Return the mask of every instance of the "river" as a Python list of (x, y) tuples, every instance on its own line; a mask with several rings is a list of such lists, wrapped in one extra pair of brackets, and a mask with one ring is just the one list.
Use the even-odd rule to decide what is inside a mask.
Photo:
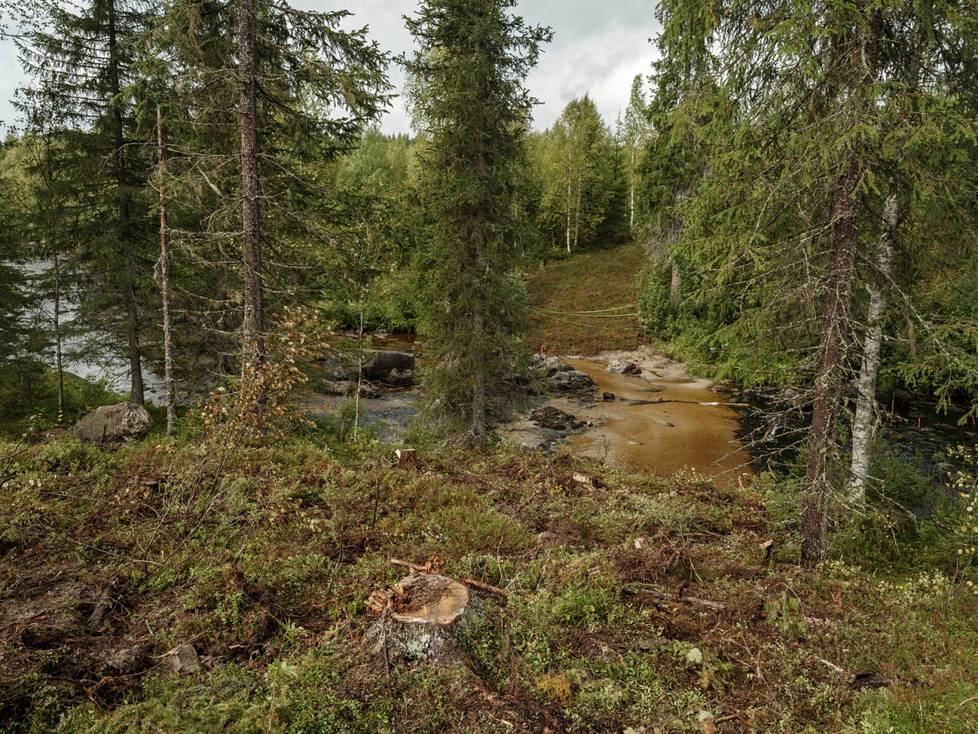
[[(66, 372), (92, 382), (102, 383), (112, 391), (128, 394), (130, 387), (130, 371), (128, 358), (120, 354), (107, 353), (96, 357), (90, 345), (104, 339), (104, 334), (70, 335), (64, 338), (62, 347), (64, 355), (63, 365)], [(142, 372), (146, 402), (161, 404), (166, 400), (163, 379), (147, 368), (144, 363)], [(77, 302), (63, 293), (60, 306), (60, 322), (64, 332), (69, 332), (77, 310)], [(54, 298), (43, 300), (31, 314), (27, 318), (47, 322), (53, 333), (54, 313)], [(35, 260), (19, 266), (28, 278), (35, 278), (46, 274), (54, 267), (51, 260)], [(53, 369), (55, 362), (52, 347), (48, 363)]]

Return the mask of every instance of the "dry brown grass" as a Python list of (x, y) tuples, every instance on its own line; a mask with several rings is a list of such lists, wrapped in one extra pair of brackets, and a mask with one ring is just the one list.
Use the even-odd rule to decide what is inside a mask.
[(568, 259), (553, 262), (527, 277), (531, 308), (530, 317), (529, 340), (532, 350), (553, 354), (575, 354), (592, 355), (610, 349), (634, 349), (643, 342), (643, 334), (636, 314), (641, 274), (646, 262), (645, 254), (641, 245), (629, 244), (613, 248), (577, 255)]

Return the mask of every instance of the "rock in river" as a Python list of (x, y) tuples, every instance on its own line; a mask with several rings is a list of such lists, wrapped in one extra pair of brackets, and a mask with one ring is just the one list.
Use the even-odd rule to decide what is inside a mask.
[(587, 427), (588, 423), (570, 414), (551, 406), (543, 406), (532, 411), (530, 418), (533, 422), (543, 428), (558, 431), (568, 431), (579, 430)]
[(557, 372), (550, 376), (549, 382), (551, 387), (558, 392), (580, 392), (592, 390), (595, 382), (586, 374), (577, 370), (570, 370)]
[(621, 359), (617, 359), (610, 362), (607, 368), (608, 372), (626, 375), (640, 375), (642, 371), (640, 367), (633, 362)]
[[(415, 370), (415, 357), (412, 353), (389, 350), (375, 350), (367, 349), (362, 352), (362, 375), (365, 380), (382, 380), (388, 377), (392, 371), (396, 370), (402, 373)], [(357, 352), (335, 352), (324, 360), (325, 366), (326, 378), (333, 381), (357, 381), (359, 369)]]
[(549, 377), (561, 372), (572, 371), (572, 367), (567, 364), (559, 358), (555, 356), (546, 356), (542, 354), (534, 354), (532, 362), (534, 368), (545, 372)]

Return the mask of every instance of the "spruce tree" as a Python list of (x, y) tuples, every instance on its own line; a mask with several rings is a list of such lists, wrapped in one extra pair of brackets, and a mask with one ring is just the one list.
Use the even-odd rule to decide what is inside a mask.
[(403, 60), (412, 79), (415, 122), (427, 140), (422, 159), (424, 196), (431, 220), (430, 242), (424, 253), (423, 326), (431, 355), (425, 384), (437, 415), (467, 424), (470, 437), (482, 446), (487, 440), (487, 422), (504, 411), (513, 392), (508, 384), (517, 369), (518, 343), (516, 336), (522, 316), (522, 288), (512, 272), (518, 255), (517, 236), (520, 225), (514, 207), (520, 168), (524, 161), (526, 131), (534, 101), (525, 88), (525, 78), (551, 34), (549, 29), (530, 26), (508, 11), (516, 4), (510, 0), (422, 0), (417, 15), (406, 20), (418, 46), (414, 55)]
[[(752, 381), (808, 384), (812, 418), (807, 437), (803, 563), (814, 566), (824, 557), (833, 493), (846, 487), (849, 472), (842, 465), (839, 447), (845, 436), (844, 394), (858, 364), (867, 309), (859, 283), (872, 282), (900, 295), (899, 284), (879, 266), (878, 243), (892, 225), (883, 214), (890, 196), (915, 204), (927, 198), (931, 228), (909, 216), (899, 228), (913, 233), (913, 241), (895, 242), (899, 255), (915, 260), (927, 241), (939, 250), (973, 229), (973, 209), (961, 192), (973, 192), (961, 161), (974, 159), (970, 140), (975, 138), (976, 10), (953, 2), (928, 3), (926, 8), (904, 0), (826, 4), (722, 2), (709, 12), (686, 0), (667, 0), (660, 5), (662, 61), (656, 69), (659, 90), (665, 90), (667, 126), (657, 126), (658, 134), (688, 140), (688, 149), (700, 155), (686, 198), (666, 204), (665, 214), (681, 222), (682, 230), (672, 249), (693, 272), (692, 299), (686, 314), (705, 320), (695, 354), (719, 355), (723, 370)], [(911, 301), (904, 299), (905, 317), (930, 330)], [(945, 243), (934, 242), (933, 221), (946, 233), (957, 230)], [(957, 319), (954, 327), (974, 333), (967, 320)], [(690, 75), (709, 83), (688, 85)], [(916, 72), (924, 83), (909, 82)], [(940, 345), (948, 355), (949, 339)]]
[[(134, 138), (136, 105), (131, 93), (135, 59), (135, 40), (149, 24), (152, 5), (142, 0), (91, 0), (77, 6), (43, 0), (27, 6), (9, 2), (3, 3), (22, 24), (18, 40), (21, 62), (31, 82), (20, 91), (18, 104), (29, 130), (42, 130), (57, 141), (58, 160), (53, 163), (60, 181), (58, 196), (70, 201), (77, 224), (81, 263), (89, 283), (80, 293), (79, 318), (88, 322), (91, 334), (112, 339), (108, 349), (124, 354), (129, 365), (131, 401), (144, 403), (141, 293), (148, 287), (147, 262), (153, 222), (139, 198), (149, 172)], [(38, 219), (47, 215), (44, 211), (37, 211)]]
[[(167, 122), (168, 227), (171, 232), (174, 278), (187, 285), (173, 295), (183, 301), (182, 311), (200, 325), (181, 346), (210, 359), (215, 352), (222, 355), (219, 371), (231, 371), (235, 351), (246, 374), (256, 372), (265, 360), (267, 334), (276, 310), (298, 300), (315, 298), (323, 279), (319, 249), (330, 237), (329, 227), (336, 207), (335, 192), (325, 185), (331, 161), (356, 144), (364, 127), (375, 121), (387, 102), (386, 55), (367, 39), (366, 30), (344, 31), (347, 11), (299, 11), (284, 1), (250, 0), (220, 5), (205, 0), (174, 0), (145, 40), (144, 75), (162, 83), (153, 93)], [(241, 337), (235, 350), (234, 335)]]

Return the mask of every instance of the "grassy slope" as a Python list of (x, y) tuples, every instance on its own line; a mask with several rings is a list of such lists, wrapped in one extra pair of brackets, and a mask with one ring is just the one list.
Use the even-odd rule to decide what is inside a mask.
[[(144, 444), (106, 455), (67, 439), (29, 449), (9, 467), (0, 460), (0, 541), (0, 730), (84, 732), (532, 732), (711, 731), (696, 720), (709, 712), (722, 732), (973, 732), (978, 730), (978, 616), (974, 597), (962, 595), (937, 574), (889, 582), (836, 563), (817, 576), (798, 571), (796, 542), (755, 491), (725, 492), (689, 477), (666, 481), (623, 474), (576, 459), (503, 453), (480, 457), (446, 450), (422, 451), (418, 468), (395, 469), (386, 453), (333, 457), (313, 434), (251, 449), (200, 440)], [(437, 556), (450, 575), (475, 577), (507, 588), (508, 602), (487, 598), (484, 624), (464, 637), (467, 665), (450, 670), (369, 659), (359, 639), (369, 623), (365, 598), (403, 575), (386, 561), (393, 555), (421, 563)], [(161, 672), (159, 655), (187, 640), (204, 656), (205, 671), (183, 678)], [(892, 691), (857, 692), (819, 659), (898, 680)], [(724, 603), (722, 610), (674, 602), (656, 604), (625, 592), (635, 582)], [(102, 624), (91, 631), (85, 624), (101, 597), (113, 600)], [(758, 546), (770, 537), (778, 540), (769, 559)], [(594, 479), (581, 484), (575, 471)]]
[[(633, 349), (643, 342), (641, 328), (636, 316), (639, 280), (645, 264), (645, 256), (641, 245), (629, 244), (610, 249), (578, 255), (564, 260), (554, 261), (528, 277), (531, 309), (529, 339), (533, 350), (553, 354), (594, 354), (606, 349)], [(603, 315), (582, 315), (581, 312), (615, 308), (620, 306), (632, 307), (606, 313), (621, 313), (630, 315), (608, 318)]]

